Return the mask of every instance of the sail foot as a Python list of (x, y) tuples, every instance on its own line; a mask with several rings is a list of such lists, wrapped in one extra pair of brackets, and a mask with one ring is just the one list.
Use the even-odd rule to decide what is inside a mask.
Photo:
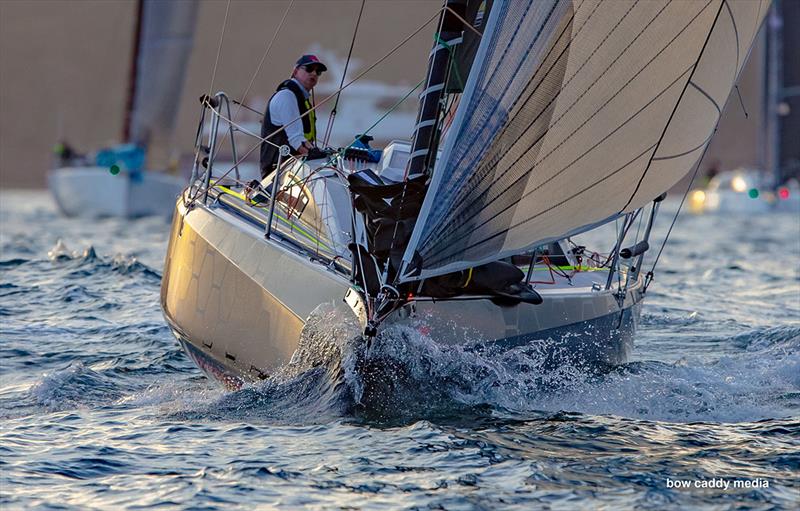
[[(376, 297), (383, 308), (410, 296), (421, 296), (444, 299), (465, 295), (489, 295), (500, 305), (515, 305), (520, 302), (539, 304), (542, 298), (525, 283), (525, 274), (510, 262), (497, 261), (418, 282), (408, 282), (395, 287), (391, 285), (395, 283), (407, 243), (413, 229), (426, 189), (425, 178), (421, 177), (401, 183), (386, 181), (368, 169), (351, 174), (348, 178), (355, 208), (364, 218), (367, 245), (351, 243), (354, 264), (353, 277), (369, 297)], [(422, 260), (412, 261), (421, 264)]]

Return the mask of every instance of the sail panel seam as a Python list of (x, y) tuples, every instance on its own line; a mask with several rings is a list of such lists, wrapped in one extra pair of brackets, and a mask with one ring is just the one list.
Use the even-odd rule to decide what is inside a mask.
[[(670, 127), (673, 119), (681, 104), (685, 93), (702, 58), (713, 33), (722, 10), (724, 4), (724, 0), (722, 0), (717, 13), (710, 27), (705, 41), (692, 68), (689, 79), (685, 85), (684, 89), (678, 99), (657, 143), (657, 147), (653, 154), (653, 157), (658, 152), (658, 148)], [(620, 210), (620, 214), (629, 206), (638, 192), (652, 164), (652, 157), (651, 160), (645, 168), (634, 190), (626, 203)]]
[[(711, 3), (711, 0), (709, 0), (706, 4), (678, 33), (629, 80), (588, 118), (579, 126), (568, 135), (560, 144), (555, 147), (547, 154), (537, 161), (529, 172), (517, 179), (487, 202), (491, 202), (504, 194), (515, 185), (523, 178), (527, 176), (537, 166), (541, 163), (551, 154), (568, 140), (587, 123), (592, 119), (611, 101), (638, 77), (643, 71), (649, 67), (651, 63), (663, 53), (684, 32)], [(448, 231), (447, 230), (454, 222), (457, 216), (453, 216), (449, 221), (435, 229), (425, 238), (425, 242), (429, 241), (434, 235), (440, 235)], [(659, 15), (664, 11), (663, 7), (652, 20), (648, 24), (614, 60), (606, 69), (601, 76), (605, 74), (621, 56), (627, 49), (631, 47), (633, 43)], [(522, 198), (526, 197), (531, 193), (542, 187), (570, 166), (563, 169), (535, 188)], [(592, 149), (611, 135), (632, 119), (630, 118), (616, 128), (599, 142), (592, 147)], [(518, 163), (522, 156), (520, 156), (504, 170), (500, 177), (502, 177)], [(529, 151), (547, 135), (549, 129), (530, 145), (527, 150)], [(462, 208), (462, 211), (470, 208), (480, 198), (475, 198), (464, 208)], [(667, 89), (662, 90), (653, 100), (654, 100), (662, 94), (678, 80), (676, 78)], [(679, 75), (678, 79), (684, 76), (691, 68), (691, 65)], [(497, 216), (496, 214), (476, 227), (480, 227)], [(482, 212), (482, 208), (469, 218), (473, 218)], [(580, 100), (580, 96), (570, 107), (570, 108)], [(457, 217), (463, 220), (463, 214)], [(581, 95), (582, 98), (589, 89)], [(597, 83), (596, 80), (590, 87)], [(453, 209), (459, 206), (454, 205)], [(570, 165), (578, 160), (574, 160)], [(638, 111), (634, 116), (639, 114)], [(586, 154), (585, 152), (581, 157)]]
[(736, 42), (736, 68), (738, 71), (740, 59), (740, 44), (739, 39), (738, 30), (734, 16), (730, 7), (727, 0), (723, 0), (723, 3), (727, 10), (729, 14), (734, 31)]
[[(517, 179), (495, 196), (493, 200), (503, 195), (521, 179), (527, 176), (537, 166), (575, 134), (581, 128), (592, 119), (612, 100), (634, 80), (679, 37), (697, 18), (713, 0), (709, 0), (706, 4), (677, 34), (630, 79), (607, 101), (578, 127), (571, 133), (558, 145), (536, 162), (529, 172)], [(647, 29), (663, 12), (669, 4), (665, 5), (636, 36), (589, 87), (586, 91), (570, 105), (567, 109), (550, 127), (555, 126), (566, 114), (608, 71)], [(426, 242), (435, 235), (443, 233), (455, 220), (455, 215), (446, 224), (441, 224), (430, 233), (425, 239)], [(518, 163), (522, 156), (520, 156), (503, 170), (499, 178), (501, 178)], [(531, 143), (525, 152), (529, 151), (547, 135), (549, 130), (544, 132), (541, 136)], [(460, 208), (461, 204), (454, 204), (452, 209), (459, 208), (463, 210), (469, 209), (480, 197), (472, 199), (466, 207)], [(557, 99), (558, 95), (552, 99), (548, 105)], [(574, 79), (575, 73), (569, 80)], [(532, 126), (530, 122), (528, 129)]]
[(652, 158), (653, 161), (657, 161), (673, 159), (681, 157), (692, 153), (703, 147), (710, 142), (711, 138), (713, 138), (714, 132), (713, 132), (700, 144), (693, 148), (678, 154), (660, 157), (656, 157)]
[(714, 98), (713, 98), (702, 88), (694, 82), (690, 80), (689, 84), (699, 92), (711, 102), (719, 114), (721, 115), (721, 109), (719, 105)]
[[(693, 67), (689, 66), (674, 80), (665, 88), (660, 91), (659, 93), (616, 128), (559, 171), (536, 187), (529, 191), (519, 199), (521, 200), (540, 189), (544, 186), (567, 170), (578, 161), (584, 157), (626, 125), (652, 104), (666, 92), (682, 79)], [(475, 231), (510, 208), (507, 207), (477, 225), (469, 226), (471, 231)], [(479, 214), (484, 209), (480, 209), (476, 214), (468, 218), (473, 218)]]

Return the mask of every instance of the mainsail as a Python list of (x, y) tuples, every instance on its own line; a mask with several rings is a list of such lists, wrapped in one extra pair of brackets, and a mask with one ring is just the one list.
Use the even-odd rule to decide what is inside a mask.
[(132, 116), (128, 128), (130, 141), (144, 147), (156, 144), (168, 145), (173, 131), (186, 69), (192, 47), (198, 7), (196, 0), (179, 1), (159, 0), (142, 0), (140, 7), (141, 25), (138, 46), (132, 110)]
[(482, 264), (535, 247), (541, 243), (581, 232), (645, 205), (678, 182), (698, 162), (715, 129), (722, 109), (742, 68), (769, 5), (769, 0), (699, 0), (687, 2), (660, 0), (495, 0), (469, 78), (404, 257), (403, 280), (426, 278)]

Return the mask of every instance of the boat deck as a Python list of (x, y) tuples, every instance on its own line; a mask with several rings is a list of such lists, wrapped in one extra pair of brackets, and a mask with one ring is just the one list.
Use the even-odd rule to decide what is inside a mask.
[[(298, 249), (306, 253), (310, 256), (334, 267), (345, 276), (349, 276), (351, 269), (349, 260), (337, 254), (333, 247), (333, 243), (321, 233), (312, 225), (304, 221), (295, 214), (283, 203), (278, 202), (275, 206), (273, 225), (271, 234), (274, 240), (287, 245), (293, 249)], [(266, 234), (270, 207), (269, 202), (257, 202), (247, 199), (239, 187), (217, 185), (209, 191), (209, 198), (225, 209), (235, 214), (249, 223), (263, 230)]]
[[(315, 227), (299, 218), (284, 203), (278, 202), (275, 206), (272, 234), (272, 239), (294, 250), (298, 250), (319, 261), (330, 266), (345, 277), (349, 277), (351, 270), (350, 260), (337, 254), (332, 242), (323, 235)], [(598, 291), (605, 288), (608, 279), (609, 269), (584, 266), (560, 266), (552, 268), (542, 264), (532, 268), (530, 285), (539, 292), (550, 295), (564, 296), (593, 290)], [(217, 204), (265, 232), (269, 216), (269, 202), (256, 202), (247, 199), (239, 186), (225, 186), (216, 183), (209, 192), (209, 198)], [(611, 287), (615, 288), (624, 283), (628, 269), (623, 266), (620, 273), (613, 279)], [(528, 269), (527, 265), (519, 265), (520, 270), (527, 273)]]

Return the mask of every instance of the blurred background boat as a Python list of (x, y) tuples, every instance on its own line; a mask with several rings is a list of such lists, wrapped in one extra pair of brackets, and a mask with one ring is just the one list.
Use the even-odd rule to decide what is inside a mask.
[(776, 187), (772, 178), (768, 173), (759, 170), (742, 168), (734, 170), (722, 172), (712, 177), (705, 188), (693, 190), (689, 197), (689, 210), (694, 213), (740, 213), (744, 214), (761, 213), (772, 211), (800, 211), (800, 186), (797, 180), (792, 178)]
[(186, 180), (181, 176), (167, 173), (166, 169), (158, 171), (147, 170), (147, 151), (151, 140), (170, 140), (173, 133), (188, 58), (191, 52), (198, 4), (194, 1), (166, 2), (155, 0), (139, 0), (135, 19), (136, 35), (133, 47), (132, 68), (125, 108), (126, 119), (123, 136), (126, 143), (102, 149), (89, 156), (79, 154), (65, 141), (58, 142), (55, 150), (58, 166), (48, 174), (48, 183), (52, 194), (61, 212), (67, 216), (98, 217), (108, 216), (133, 217), (152, 215), (170, 216), (174, 198), (179, 194)]

